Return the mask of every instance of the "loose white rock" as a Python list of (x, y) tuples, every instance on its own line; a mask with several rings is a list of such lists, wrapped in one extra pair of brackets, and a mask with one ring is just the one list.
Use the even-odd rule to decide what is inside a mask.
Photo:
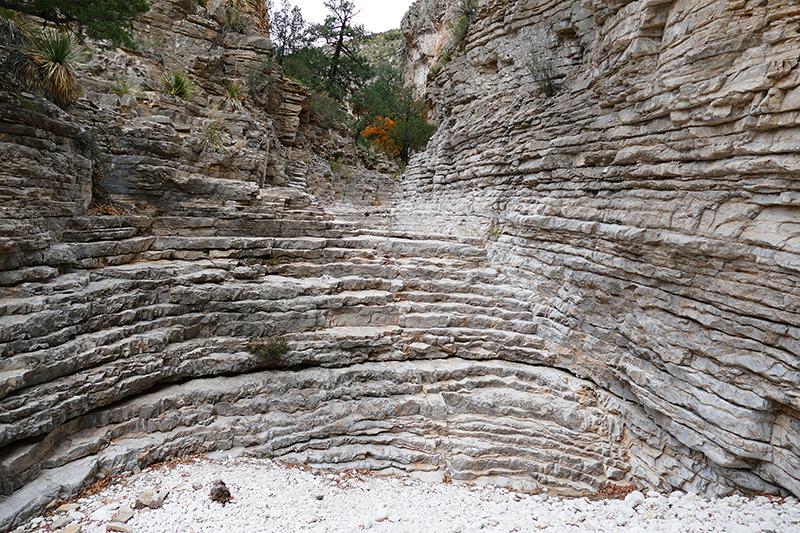
[[(63, 533), (101, 533), (130, 530), (136, 533), (242, 531), (250, 533), (349, 532), (363, 530), (379, 533), (397, 533), (411, 531), (469, 533), (512, 531), (532, 533), (587, 533), (591, 532), (640, 533), (684, 532), (703, 533), (800, 533), (800, 505), (793, 499), (778, 503), (766, 498), (749, 499), (740, 497), (711, 500), (675, 492), (668, 499), (659, 494), (635, 492), (628, 495), (626, 501), (548, 498), (514, 494), (491, 487), (426, 482), (417, 479), (336, 473), (315, 474), (305, 469), (288, 467), (273, 462), (248, 459), (214, 461), (199, 459), (167, 470), (148, 469), (138, 478), (83, 499), (82, 508), (89, 510), (88, 516), (72, 508), (69, 514), (79, 516)], [(97, 520), (102, 511), (118, 507), (120, 515), (143, 492), (166, 492), (166, 487), (173, 487), (159, 509), (145, 508), (134, 513), (126, 524)], [(192, 489), (195, 482), (207, 487), (220, 478), (224, 479), (234, 499), (225, 506), (211, 500), (208, 492)]]

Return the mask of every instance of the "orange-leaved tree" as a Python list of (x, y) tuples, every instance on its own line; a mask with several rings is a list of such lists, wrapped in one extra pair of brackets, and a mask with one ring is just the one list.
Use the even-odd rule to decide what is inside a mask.
[(369, 85), (356, 93), (351, 99), (352, 108), (358, 119), (354, 125), (354, 133), (366, 140), (389, 156), (399, 158), (403, 163), (407, 163), (414, 152), (424, 147), (435, 130), (435, 126), (428, 124), (427, 119), (428, 108), (422, 99), (413, 97), (411, 89), (403, 85), (402, 77), (397, 69), (391, 65), (386, 65), (379, 69), (377, 74)]
[(393, 120), (387, 117), (377, 117), (365, 127), (361, 134), (366, 139), (374, 146), (378, 148), (390, 157), (395, 157), (400, 155), (400, 148), (398, 147), (397, 140), (396, 124)]

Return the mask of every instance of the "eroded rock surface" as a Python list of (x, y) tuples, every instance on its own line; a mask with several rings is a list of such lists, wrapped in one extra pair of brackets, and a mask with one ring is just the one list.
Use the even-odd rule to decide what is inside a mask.
[[(54, 500), (74, 495), (94, 479), (184, 454), (242, 447), (249, 454), (327, 467), (426, 472), (443, 479), (488, 481), (528, 490), (595, 491), (608, 482), (721, 495), (736, 490), (800, 494), (798, 274), (797, 167), (799, 12), (784, 3), (653, 2), (562, 4), (510, 0), (481, 2), (464, 44), (426, 87), (440, 129), (425, 152), (416, 156), (400, 183), (355, 170), (358, 151), (339, 133), (323, 137), (307, 117), (307, 93), (269, 65), (270, 45), (254, 24), (232, 31), (223, 29), (219, 3), (162, 1), (135, 28), (150, 49), (97, 55), (83, 82), (88, 94), (66, 116), (25, 96), (0, 95), (0, 140), (14, 159), (0, 174), (6, 196), (0, 266), (0, 531), (14, 526)], [(419, 1), (405, 23), (417, 84), (446, 36), (455, 4)], [(188, 104), (158, 91), (158, 72), (178, 66), (204, 80), (198, 101)], [(240, 66), (263, 68), (243, 107), (224, 100), (224, 81), (241, 76)], [(532, 56), (553, 66), (559, 91), (546, 98), (528, 67)], [(110, 75), (129, 76), (143, 87), (136, 102), (106, 92)], [(102, 189), (91, 185), (98, 168), (110, 202), (88, 211)], [(219, 146), (208, 145), (211, 124), (227, 124)], [(43, 180), (37, 197), (25, 177)]]
[[(798, 107), (791, 96), (800, 89), (798, 11), (787, 2), (680, 2), (564, 3), (483, 1), (465, 43), (428, 87), (439, 129), (427, 151), (416, 159), (405, 179), (405, 200), (396, 211), (400, 228), (417, 229), (434, 226), (459, 235), (488, 238), (490, 261), (521, 289), (529, 290), (543, 311), (528, 324), (542, 339), (543, 364), (567, 369), (640, 406), (624, 416), (628, 428), (642, 441), (632, 459), (639, 476), (678, 485), (713, 488), (730, 484), (753, 489), (764, 483), (798, 493), (799, 443), (787, 428), (798, 424), (799, 401), (798, 230)], [(551, 65), (557, 92), (548, 98), (529, 67), (532, 62)]]

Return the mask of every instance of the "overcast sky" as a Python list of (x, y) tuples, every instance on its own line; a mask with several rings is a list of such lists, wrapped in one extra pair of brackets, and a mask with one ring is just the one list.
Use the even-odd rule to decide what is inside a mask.
[[(368, 32), (379, 33), (393, 29), (399, 29), (402, 18), (414, 0), (354, 0), (355, 5), (360, 12), (355, 19), (355, 23), (363, 25)], [(314, 23), (323, 23), (328, 11), (324, 6), (324, 0), (289, 0), (289, 4), (299, 6), (306, 21)], [(281, 0), (274, 0), (275, 8), (279, 9), (281, 5)]]

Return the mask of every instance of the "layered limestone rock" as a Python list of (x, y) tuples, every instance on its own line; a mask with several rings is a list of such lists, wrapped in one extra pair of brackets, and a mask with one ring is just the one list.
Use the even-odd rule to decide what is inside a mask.
[[(0, 286), (0, 531), (14, 527), (53, 501), (74, 495), (94, 480), (177, 455), (226, 449), (326, 467), (419, 472), (430, 478), (497, 483), (532, 491), (593, 492), (609, 482), (717, 494), (755, 490), (799, 495), (798, 378), (797, 197), (797, 70), (800, 12), (776, 3), (653, 2), (564, 4), (517, 0), (481, 2), (466, 39), (426, 88), (439, 129), (426, 152), (415, 157), (398, 186), (394, 180), (357, 169), (358, 152), (342, 134), (326, 135), (309, 121), (306, 89), (284, 79), (269, 60), (270, 43), (250, 25), (226, 29), (223, 4), (163, 0), (135, 26), (144, 51), (98, 53), (82, 79), (87, 95), (66, 115), (33, 96), (0, 94), (0, 142), (14, 162), (0, 171), (5, 198)], [(456, 13), (455, 3), (418, 2), (406, 20), (409, 57), (425, 75)], [(166, 95), (159, 73), (175, 69), (195, 75), (202, 90), (193, 104)], [(546, 98), (528, 66), (552, 64), (558, 92)], [(136, 99), (107, 92), (114, 74), (140, 84)], [(225, 81), (249, 81), (245, 103), (225, 99)], [(209, 131), (224, 126), (214, 143)]]
[[(405, 200), (397, 211), (398, 228), (439, 227), (458, 235), (487, 237), (491, 261), (521, 288), (532, 292), (544, 311), (529, 324), (542, 339), (547, 359), (536, 362), (566, 369), (640, 406), (622, 415), (632, 435), (641, 442), (634, 467), (637, 476), (677, 486), (693, 485), (717, 491), (728, 485), (757, 491), (769, 486), (800, 492), (798, 433), (800, 366), (798, 277), (800, 228), (794, 219), (800, 208), (797, 184), (800, 76), (798, 66), (800, 12), (788, 2), (637, 2), (568, 4), (531, 1), (484, 1), (463, 45), (428, 86), (439, 130), (425, 152), (415, 159), (405, 177)], [(549, 66), (557, 90), (552, 97), (543, 93)]]

